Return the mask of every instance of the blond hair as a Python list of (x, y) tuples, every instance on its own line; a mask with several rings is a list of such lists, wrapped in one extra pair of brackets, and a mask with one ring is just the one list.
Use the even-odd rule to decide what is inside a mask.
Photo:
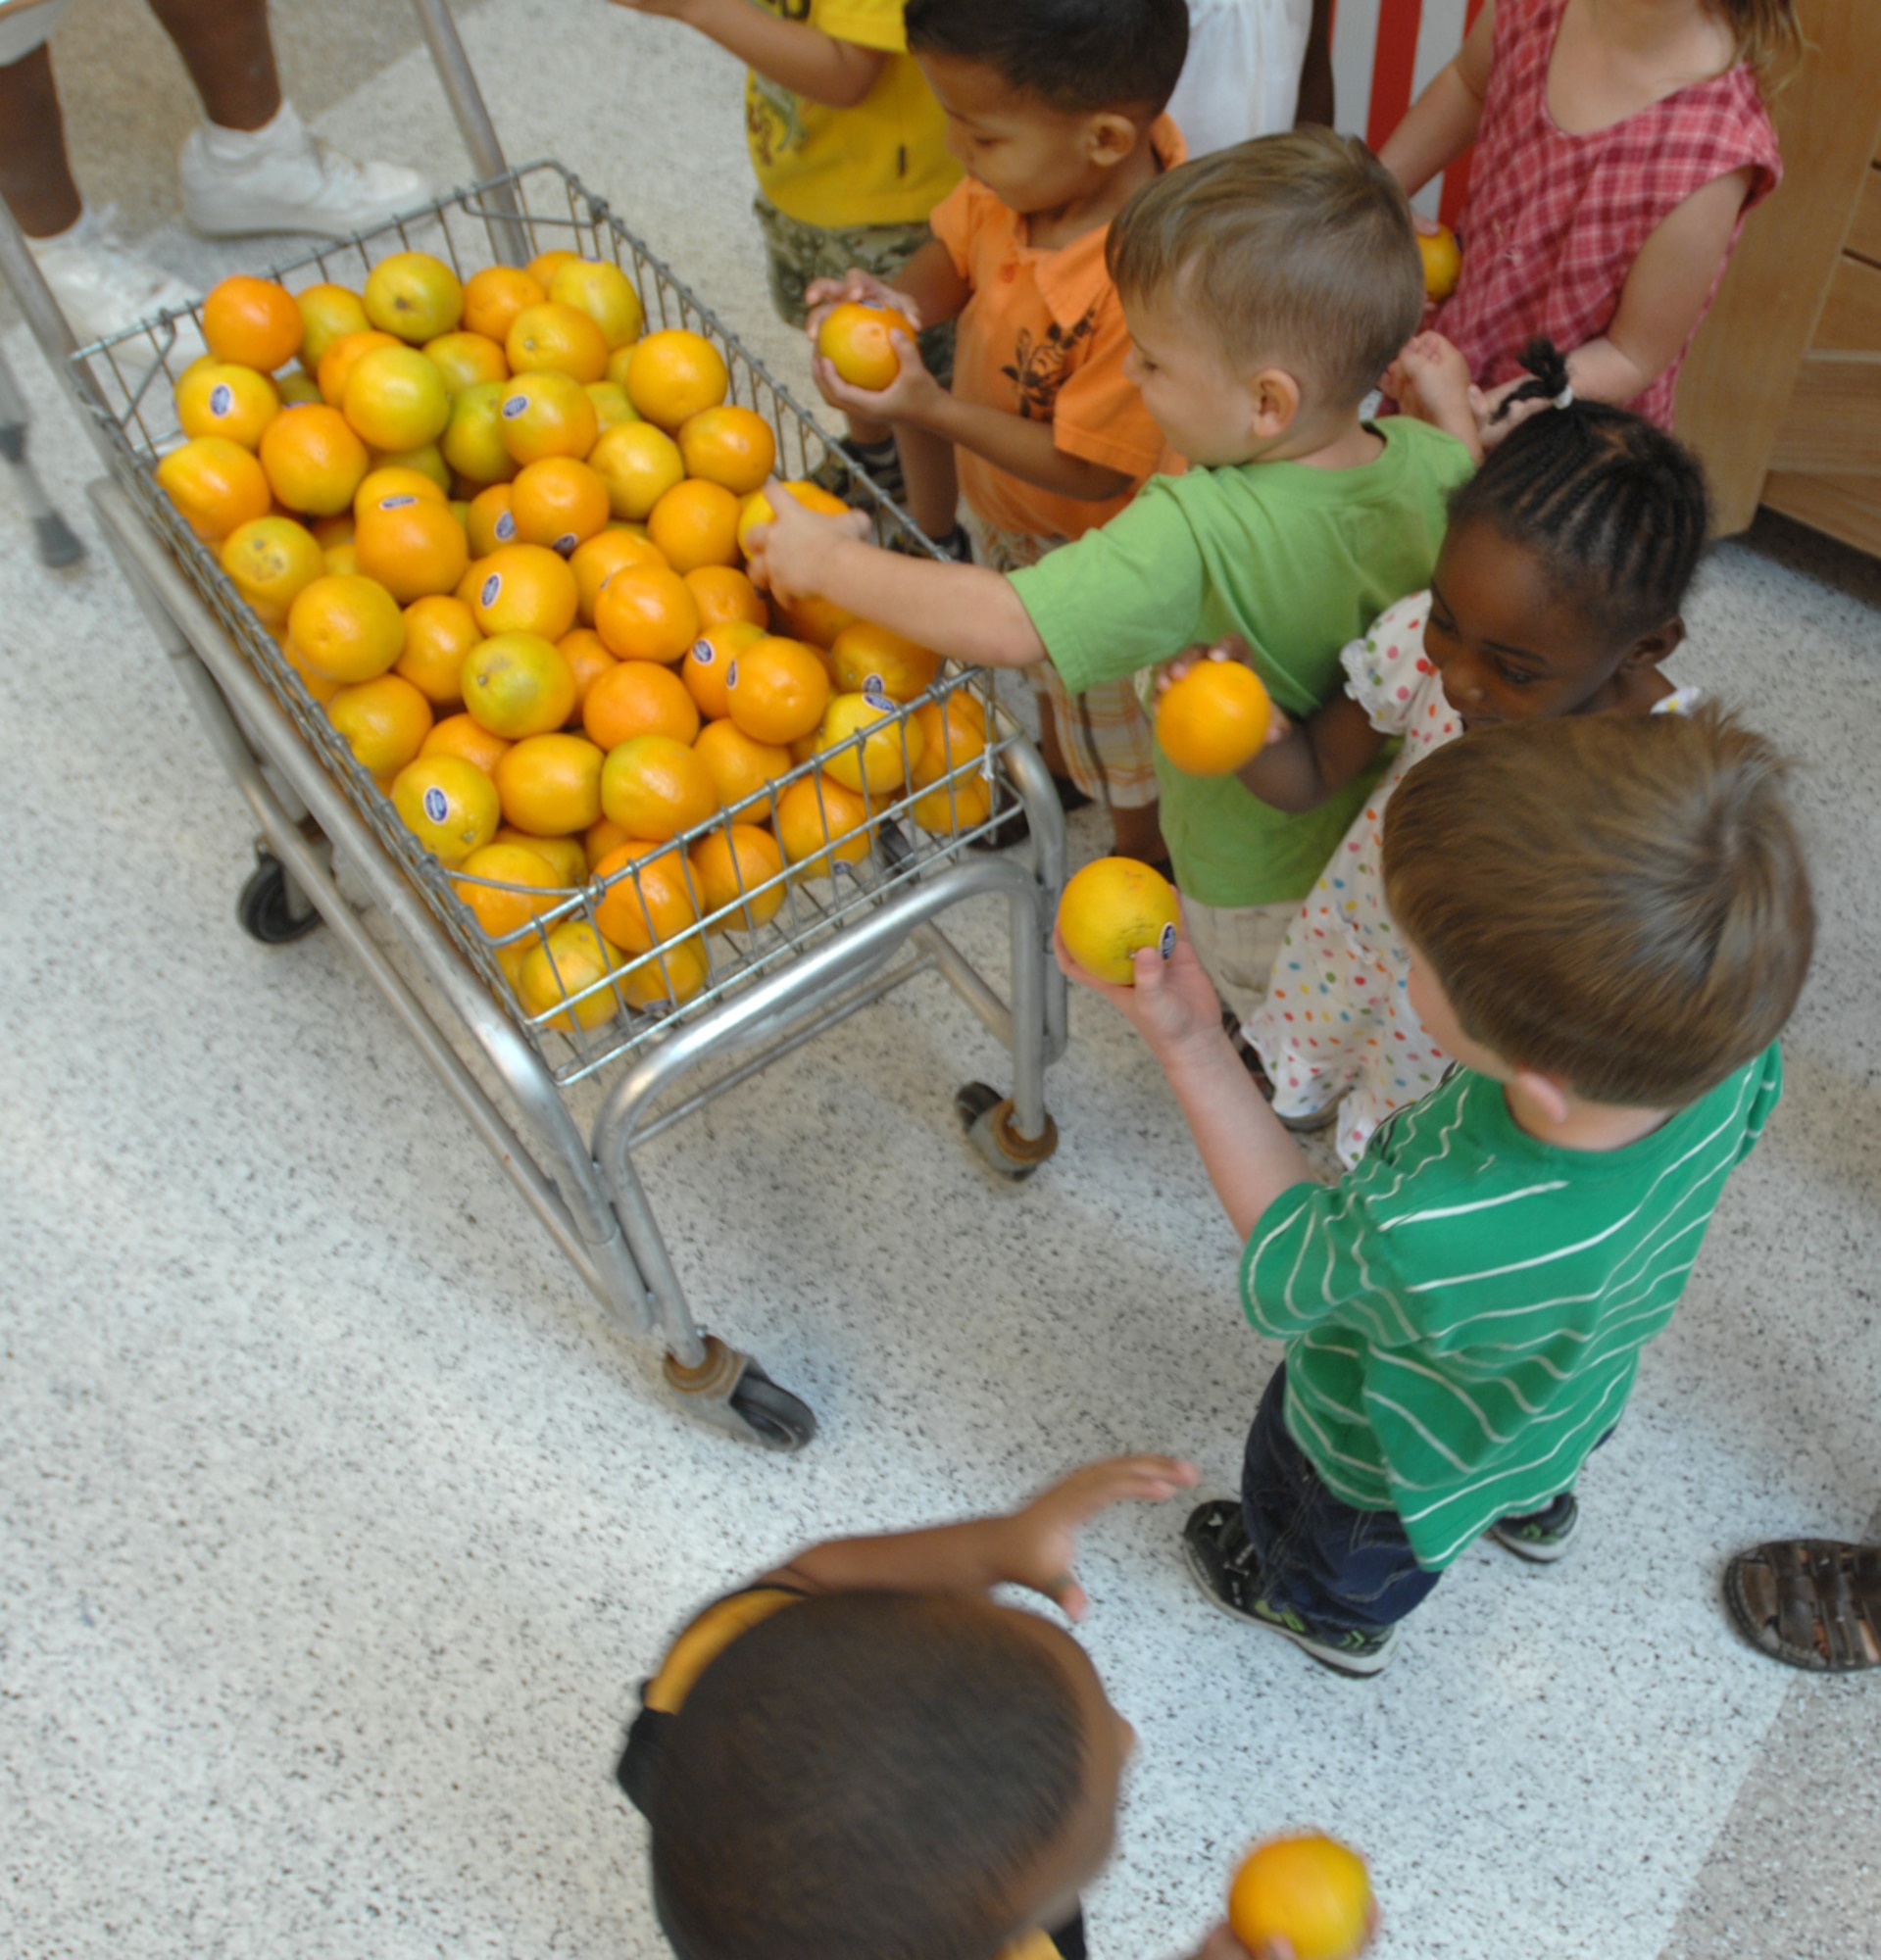
[(1736, 62), (1751, 66), (1765, 93), (1772, 93), (1786, 82), (1801, 60), (1805, 42), (1792, 0), (1708, 0), (1733, 33)]
[(1406, 196), (1397, 181), (1361, 141), (1317, 126), (1251, 140), (1171, 171), (1139, 190), (1111, 226), (1106, 255), (1113, 279), (1124, 298), (1169, 299), (1213, 333), (1230, 364), (1244, 369), (1263, 362), (1278, 362), (1313, 383), (1324, 401), (1339, 408), (1360, 403), (1416, 328), (1425, 303), (1422, 268)]
[(1691, 714), (1593, 715), (1516, 720), (1469, 734), (1411, 769), (1387, 805), (1383, 844), (1386, 900), (1401, 930), (1428, 962), (1463, 1031), (1510, 1063), (1549, 1073), (1590, 1100), (1625, 1107), (1679, 1108), (1695, 1101), (1767, 1047), (1789, 1019), (1807, 974), (1815, 925), (1807, 863), (1782, 789), (1784, 765), (1763, 740), (1714, 708)]

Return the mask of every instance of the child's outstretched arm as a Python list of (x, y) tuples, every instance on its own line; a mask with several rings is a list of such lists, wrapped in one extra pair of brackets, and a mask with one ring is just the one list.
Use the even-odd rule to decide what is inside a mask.
[(1445, 67), (1409, 110), (1379, 152), (1380, 161), (1396, 175), (1408, 194), (1412, 196), (1466, 149), (1477, 135), (1490, 73), (1496, 0), (1486, 0), (1458, 56)]
[(1216, 995), (1186, 938), (1179, 939), (1166, 962), (1155, 948), (1139, 950), (1134, 962), (1135, 986), (1112, 986), (1080, 967), (1055, 933), (1057, 959), (1068, 978), (1108, 999), (1134, 1026), (1160, 1061), (1183, 1110), (1218, 1197), (1238, 1237), (1246, 1242), (1262, 1214), (1283, 1192), (1315, 1179), (1309, 1164), (1240, 1061), (1223, 1027)]
[(1100, 1460), (1071, 1473), (1012, 1513), (905, 1533), (833, 1541), (806, 1549), (764, 1580), (813, 1593), (854, 1591), (984, 1592), (1001, 1584), (1020, 1585), (1054, 1601), (1071, 1620), (1081, 1619), (1089, 1602), (1072, 1574), (1078, 1534), (1097, 1514), (1122, 1501), (1162, 1502), (1197, 1482), (1197, 1469), (1178, 1458), (1142, 1454)]
[(701, 32), (771, 81), (793, 93), (831, 108), (854, 108), (868, 95), (888, 59), (886, 52), (835, 38), (802, 21), (786, 21), (743, 0), (612, 0), (625, 9), (679, 21)]
[(862, 540), (856, 517), (827, 517), (806, 511), (773, 481), (765, 491), (776, 520), (754, 528), (749, 538), (750, 570), (756, 582), (784, 602), (814, 594), (948, 657), (980, 666), (1023, 666), (1045, 660), (1046, 648), (1010, 580), (987, 567), (938, 563), (885, 551)]

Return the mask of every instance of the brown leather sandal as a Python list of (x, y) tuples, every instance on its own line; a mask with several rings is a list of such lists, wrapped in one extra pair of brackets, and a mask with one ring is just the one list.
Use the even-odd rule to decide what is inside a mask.
[(1850, 1672), (1881, 1667), (1881, 1547), (1830, 1541), (1801, 1540), (1766, 1543), (1730, 1560), (1722, 1583), (1727, 1605), (1743, 1637), (1766, 1655), (1796, 1667), (1813, 1671)]

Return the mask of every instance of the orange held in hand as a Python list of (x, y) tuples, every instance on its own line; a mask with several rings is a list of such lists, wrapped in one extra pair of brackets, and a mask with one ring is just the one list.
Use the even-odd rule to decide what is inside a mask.
[[(842, 500), (814, 482), (804, 479), (791, 479), (780, 486), (806, 509), (825, 515), (844, 515), (849, 508)], [(772, 523), (775, 515), (770, 503), (761, 490), (749, 496), (741, 506), (736, 534), (737, 547), (741, 553), (749, 554), (749, 534), (756, 525)]]
[(1088, 863), (1067, 882), (1060, 901), (1057, 923), (1064, 944), (1077, 963), (1095, 976), (1114, 985), (1134, 985), (1133, 957), (1139, 950), (1155, 946), (1166, 961), (1174, 950), (1179, 930), (1179, 908), (1175, 890), (1150, 865), (1131, 858), (1109, 857)]
[(1460, 251), (1454, 232), (1448, 226), (1440, 225), (1434, 235), (1418, 234), (1417, 241), (1423, 263), (1426, 294), (1430, 301), (1441, 301), (1451, 295), (1459, 282), (1461, 260)]
[(1282, 1937), (1291, 1944), (1298, 1960), (1352, 1960), (1369, 1941), (1373, 1897), (1365, 1865), (1358, 1854), (1329, 1837), (1314, 1833), (1270, 1839), (1251, 1852), (1237, 1871), (1230, 1888), (1228, 1910), (1231, 1929), (1243, 1945), (1257, 1950), (1266, 1941)]
[(1203, 660), (1167, 688), (1157, 708), (1156, 736), (1169, 761), (1185, 773), (1206, 778), (1230, 774), (1258, 756), (1265, 740), (1271, 716), (1271, 703), (1262, 682), (1247, 665), (1235, 662)]
[(889, 387), (900, 375), (900, 360), (891, 342), (890, 333), (898, 330), (913, 341), (916, 330), (898, 310), (878, 305), (846, 303), (836, 306), (823, 320), (817, 334), (817, 353), (830, 360), (840, 377), (855, 387), (877, 393)]

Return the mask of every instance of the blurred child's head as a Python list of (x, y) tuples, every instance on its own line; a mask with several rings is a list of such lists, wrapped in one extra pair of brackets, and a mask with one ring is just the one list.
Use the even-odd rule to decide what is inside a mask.
[(663, 1740), (649, 1797), (654, 1886), (663, 1924), (681, 1960), (990, 1960), (1021, 1933), (1062, 1924), (1110, 1853), (1128, 1734), (1079, 1643), (1044, 1619), (980, 1599), (943, 1595), (845, 1593), (814, 1597), (774, 1614), (732, 1642), (701, 1675)]
[(1787, 79), (1804, 53), (1804, 37), (1793, 0), (1709, 0), (1714, 12), (1722, 18), (1733, 34), (1735, 59), (1752, 67), (1766, 89)]
[[(1424, 652), (1441, 673), (1447, 699), (1468, 729), (1507, 719), (1598, 711), (1636, 704), (1637, 684), (1683, 641), (1682, 604), (1705, 552), (1708, 514), (1704, 478), (1696, 459), (1675, 438), (1623, 409), (1575, 399), (1565, 408), (1546, 408), (1515, 427), (1451, 499), (1449, 529), (1433, 577)], [(1552, 347), (1540, 342), (1527, 356), (1551, 398), (1566, 386), (1565, 365)]]
[(905, 13), (907, 41), (947, 116), (948, 146), (966, 171), (1011, 209), (1021, 214), (1050, 211), (1094, 194), (1107, 177), (1140, 149), (1175, 88), (1189, 45), (1187, 0), (909, 0)]
[(1787, 1022), (1808, 970), (1814, 922), (1807, 861), (1782, 790), (1783, 766), (1768, 744), (1720, 711), (1707, 707), (1692, 714), (1565, 716), (1506, 722), (1438, 749), (1406, 774), (1385, 808), (1383, 863), (1387, 905), (1412, 952), (1411, 1000), (1435, 1040), (1459, 1059), (1505, 1080), (1528, 1071), (1586, 1102), (1647, 1110), (1686, 1106), (1766, 1048)]
[(1359, 139), (1311, 126), (1247, 142), (1170, 172), (1137, 192), (1110, 229), (1109, 264), (1136, 343), (1132, 377), (1173, 447), (1204, 466), (1249, 461), (1307, 429), (1333, 431), (1356, 420), (1359, 406), (1416, 328), (1424, 303), (1423, 273), (1408, 202), (1396, 179)]

